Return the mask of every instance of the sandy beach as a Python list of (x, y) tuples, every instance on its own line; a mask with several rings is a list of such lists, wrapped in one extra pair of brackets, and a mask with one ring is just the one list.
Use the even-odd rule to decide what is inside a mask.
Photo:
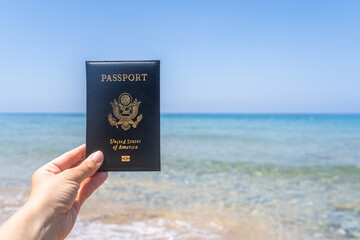
[[(89, 239), (201, 239), (237, 239), (252, 240), (263, 239), (276, 240), (287, 239), (292, 240), (303, 239), (289, 232), (273, 218), (266, 216), (258, 211), (235, 211), (211, 211), (211, 209), (194, 209), (186, 211), (181, 211), (152, 209), (141, 207), (137, 208), (127, 207), (110, 201), (95, 199), (90, 199), (83, 207), (73, 230), (67, 238), (76, 240)], [(16, 188), (9, 192), (6, 200), (1, 197), (0, 206), (2, 210), (1, 222), (5, 221), (11, 215), (22, 206), (26, 198), (26, 189)]]

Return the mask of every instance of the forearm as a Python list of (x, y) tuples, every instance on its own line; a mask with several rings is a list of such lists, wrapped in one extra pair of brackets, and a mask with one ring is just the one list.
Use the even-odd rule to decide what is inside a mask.
[(84, 144), (78, 148), (64, 154), (51, 162), (38, 169), (32, 176), (32, 183), (30, 196), (25, 205), (0, 227), (0, 236), (1, 240), (31, 240), (36, 239), (53, 240), (64, 239), (70, 232), (73, 227), (82, 203), (105, 181), (108, 176), (106, 172), (95, 173), (103, 161), (103, 154), (99, 151), (94, 153), (84, 160), (86, 150)]
[(49, 226), (48, 221), (42, 212), (37, 210), (36, 206), (29, 204), (31, 203), (27, 203), (20, 209), (0, 227), (0, 233), (1, 239), (8, 240), (17, 240), (30, 239), (28, 240), (37, 239), (44, 239)]

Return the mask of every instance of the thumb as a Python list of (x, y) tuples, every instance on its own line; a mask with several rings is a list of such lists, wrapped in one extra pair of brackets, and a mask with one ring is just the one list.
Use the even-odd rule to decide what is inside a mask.
[(80, 164), (77, 166), (68, 170), (66, 173), (68, 179), (72, 180), (80, 184), (82, 181), (96, 173), (96, 172), (103, 162), (104, 157), (102, 151), (98, 151), (92, 154)]

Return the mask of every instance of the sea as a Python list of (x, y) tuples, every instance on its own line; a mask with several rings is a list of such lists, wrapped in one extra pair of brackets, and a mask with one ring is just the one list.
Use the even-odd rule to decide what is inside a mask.
[[(67, 239), (267, 239), (331, 239), (360, 239), (360, 115), (351, 114), (161, 114), (161, 172), (111, 172), (107, 180), (82, 207), (76, 224)], [(13, 214), (27, 199), (31, 183), (31, 175), (36, 169), (65, 152), (85, 143), (86, 114), (9, 114), (1, 113), (0, 120), (0, 224)]]

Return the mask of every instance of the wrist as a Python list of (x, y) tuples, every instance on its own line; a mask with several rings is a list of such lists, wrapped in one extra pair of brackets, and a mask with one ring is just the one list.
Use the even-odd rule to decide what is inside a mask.
[(22, 218), (23, 218), (23, 222), (26, 226), (24, 227), (29, 230), (28, 231), (31, 237), (31, 238), (28, 239), (49, 239), (44, 236), (48, 236), (49, 230), (50, 232), (51, 222), (53, 217), (53, 213), (48, 211), (52, 209), (45, 209), (41, 207), (41, 204), (34, 204), (30, 201), (27, 201), (21, 210)]
[(46, 236), (50, 226), (51, 219), (47, 213), (37, 207), (36, 204), (32, 204), (28, 201), (28, 202), (6, 222), (7, 226), (4, 226), (9, 234), (9, 239), (45, 239), (44, 237)]

